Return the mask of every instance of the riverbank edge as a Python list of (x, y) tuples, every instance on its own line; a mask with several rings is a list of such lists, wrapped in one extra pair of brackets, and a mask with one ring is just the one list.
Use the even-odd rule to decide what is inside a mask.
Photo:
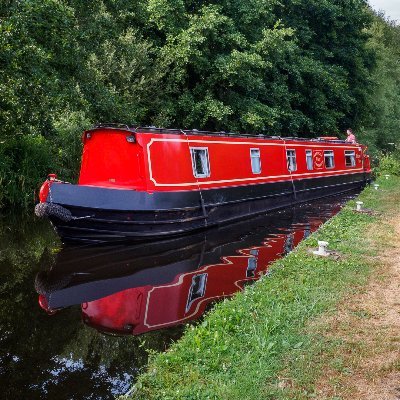
[[(377, 265), (376, 256), (389, 244), (386, 234), (374, 236), (366, 234), (373, 231), (389, 232), (383, 221), (397, 208), (400, 191), (400, 179), (392, 176), (389, 180), (379, 179), (379, 192), (372, 187), (367, 187), (357, 200), (363, 201), (367, 207), (379, 213), (358, 213), (354, 211), (355, 201), (349, 202), (340, 213), (326, 223), (286, 257), (272, 264), (270, 268), (271, 275), (265, 277), (230, 300), (219, 303), (205, 317), (202, 323), (187, 328), (184, 336), (165, 353), (152, 355), (146, 372), (140, 375), (130, 394), (122, 398), (147, 399), (282, 399), (313, 397), (312, 381), (322, 374), (324, 366), (316, 363), (314, 369), (297, 375), (307, 376), (308, 383), (302, 393), (295, 394), (292, 388), (286, 386), (281, 376), (290, 359), (290, 370), (305, 364), (301, 360), (307, 355), (317, 352), (323, 342), (318, 333), (306, 328), (316, 318), (324, 313), (334, 312), (336, 306), (346, 295), (360, 291)], [(310, 254), (310, 248), (317, 248), (317, 240), (328, 240), (330, 248), (338, 253), (339, 257), (323, 258)]]

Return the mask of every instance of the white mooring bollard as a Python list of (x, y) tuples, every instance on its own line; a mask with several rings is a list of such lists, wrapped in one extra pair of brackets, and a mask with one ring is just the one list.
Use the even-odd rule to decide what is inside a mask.
[(388, 174), (384, 175), (387, 181), (389, 179), (390, 175), (386, 175)]
[(357, 201), (356, 203), (357, 207), (356, 210), (358, 211), (362, 211), (362, 207), (364, 203), (360, 201)]
[(317, 251), (313, 251), (313, 254), (321, 256), (328, 256), (329, 254), (328, 250), (327, 252), (327, 247), (329, 243), (325, 241), (318, 241), (318, 244), (319, 248)]
[(378, 184), (374, 184), (375, 191), (376, 190), (378, 190), (380, 185)]

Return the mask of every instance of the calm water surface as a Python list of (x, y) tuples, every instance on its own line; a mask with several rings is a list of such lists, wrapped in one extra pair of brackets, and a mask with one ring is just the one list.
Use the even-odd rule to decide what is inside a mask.
[(163, 351), (181, 336), (187, 323), (195, 323), (216, 301), (232, 295), (268, 272), (270, 263), (286, 254), (324, 222), (338, 212), (351, 195), (322, 200), (220, 228), (166, 241), (136, 245), (127, 245), (63, 247), (47, 221), (15, 215), (0, 217), (0, 399), (109, 399), (128, 390), (139, 372), (145, 368), (150, 350)]

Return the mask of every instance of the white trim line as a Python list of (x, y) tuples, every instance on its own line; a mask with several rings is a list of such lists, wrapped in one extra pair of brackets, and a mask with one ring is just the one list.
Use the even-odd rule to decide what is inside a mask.
[[(288, 144), (280, 143), (271, 143), (249, 142), (238, 142), (215, 140), (217, 141), (211, 140), (205, 140), (187, 139), (189, 140), (179, 139), (155, 138), (151, 138), (150, 142), (146, 145), (148, 146), (155, 142), (181, 142), (188, 143), (186, 142), (192, 143), (223, 144), (236, 145), (240, 144), (241, 145), (245, 144), (255, 146), (278, 146), (283, 147), (288, 146)], [(315, 147), (319, 148), (327, 145), (327, 143), (315, 144), (317, 145), (311, 144), (304, 144), (290, 143), (291, 146), (298, 147)], [(344, 145), (338, 144), (337, 148), (338, 147), (342, 149), (345, 148), (353, 149), (356, 148), (361, 150), (361, 146), (356, 144), (350, 145)]]

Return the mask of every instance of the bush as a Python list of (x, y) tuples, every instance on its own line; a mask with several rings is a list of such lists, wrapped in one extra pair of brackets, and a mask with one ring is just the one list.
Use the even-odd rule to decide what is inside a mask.
[(82, 149), (82, 140), (81, 142), (82, 133), (92, 125), (91, 121), (86, 116), (84, 112), (68, 112), (58, 118), (54, 123), (57, 134), (54, 139), (54, 144), (57, 154), (57, 167), (56, 172), (60, 178), (60, 179), (73, 182), (77, 181), (79, 172)]
[(377, 169), (377, 173), (378, 175), (389, 174), (393, 175), (400, 176), (400, 153), (391, 153), (384, 155), (380, 160), (379, 165)]
[(34, 203), (34, 188), (37, 188), (47, 175), (55, 166), (55, 160), (53, 148), (50, 141), (38, 135), (19, 135), (12, 139), (5, 140), (0, 147), (0, 183), (1, 187), (0, 196), (0, 207), (27, 207)]

